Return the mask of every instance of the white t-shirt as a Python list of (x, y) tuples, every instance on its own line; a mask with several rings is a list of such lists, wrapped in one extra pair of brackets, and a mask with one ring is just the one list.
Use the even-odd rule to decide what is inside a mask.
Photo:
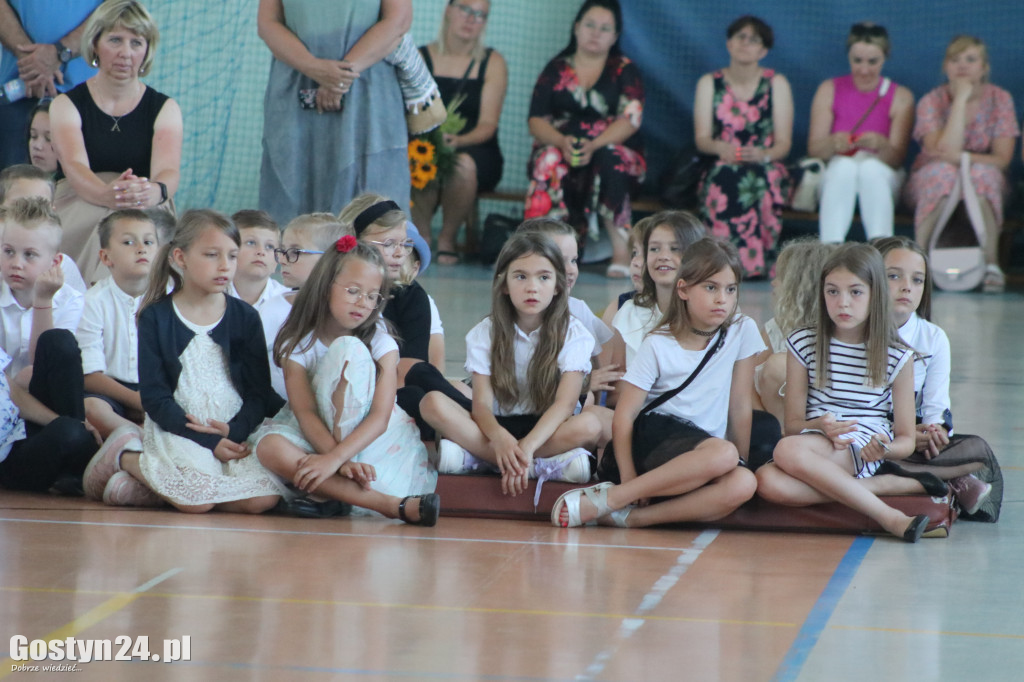
[(613, 319), (612, 327), (619, 332), (625, 342), (626, 358), (626, 367), (630, 366), (646, 335), (653, 330), (662, 317), (662, 313), (656, 304), (653, 308), (637, 306), (632, 299), (625, 302), (619, 309)]
[[(540, 328), (529, 334), (524, 333), (516, 324), (514, 346), (515, 372), (520, 400), (509, 409), (501, 409), (496, 400), (492, 410), (496, 416), (536, 414), (528, 395), (528, 366), (540, 338)], [(566, 338), (557, 358), (559, 372), (589, 372), (591, 368), (591, 354), (594, 344), (594, 339), (584, 325), (576, 318), (570, 315)], [(468, 372), (491, 376), (491, 318), (487, 317), (471, 329), (466, 338), (466, 359), (465, 368)]]
[(266, 300), (258, 310), (264, 331), (270, 369), (272, 388), (283, 398), (287, 397), (283, 373), (283, 369), (275, 365), (273, 357), (273, 348), (276, 337), (291, 310), (292, 304), (284, 297), (291, 291), (285, 290), (284, 292)]
[[(722, 345), (688, 387), (654, 410), (686, 419), (713, 436), (723, 438), (726, 432), (734, 363), (765, 351), (766, 347), (755, 322), (746, 316), (738, 315), (733, 321)], [(718, 336), (711, 338), (708, 347), (702, 350), (686, 350), (672, 335), (656, 332), (648, 335), (643, 341), (635, 357), (629, 364), (623, 380), (649, 393), (645, 404), (682, 384), (698, 365), (710, 347), (718, 341)]]
[(912, 313), (910, 319), (899, 329), (899, 333), (904, 342), (918, 352), (914, 364), (916, 405), (918, 415), (924, 424), (943, 423), (945, 411), (951, 408), (949, 389), (951, 365), (951, 354), (949, 341), (945, 332), (938, 326)]
[(0, 462), (4, 461), (9, 455), (14, 443), (26, 437), (25, 421), (21, 419), (19, 410), (10, 397), (10, 387), (6, 375), (3, 370), (10, 364), (12, 358), (0, 348)]
[(583, 300), (572, 297), (568, 297), (568, 306), (570, 314), (580, 320), (595, 339), (595, 343), (592, 356), (599, 355), (603, 347), (613, 336), (613, 332), (590, 308)]
[(444, 331), (442, 321), (437, 307), (433, 297), (427, 294), (431, 314), (430, 335), (444, 335)]
[(100, 372), (124, 382), (138, 383), (138, 332), (136, 322), (136, 314), (144, 296), (134, 297), (123, 291), (110, 276), (99, 281), (84, 295), (84, 306), (76, 334), (81, 353), (84, 375)]
[[(270, 300), (284, 293), (291, 291), (288, 287), (273, 278), (269, 278), (263, 290), (253, 306), (257, 311), (261, 311), (262, 307)], [(241, 298), (233, 282), (229, 286), (227, 293), (232, 296), (237, 298)]]
[[(31, 336), (33, 315), (32, 308), (22, 308), (15, 298), (6, 282), (0, 282), (0, 340), (0, 345), (12, 359), (7, 373), (13, 376), (29, 365), (29, 344)], [(66, 285), (58, 290), (52, 300), (52, 328), (66, 329), (73, 332), (77, 329), (84, 305), (82, 293)]]

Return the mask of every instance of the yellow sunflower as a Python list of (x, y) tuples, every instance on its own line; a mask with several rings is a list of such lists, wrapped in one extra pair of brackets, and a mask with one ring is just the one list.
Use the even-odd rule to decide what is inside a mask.
[(410, 141), (408, 148), (408, 153), (410, 160), (424, 163), (433, 161), (436, 150), (435, 146), (430, 142), (426, 140), (417, 138)]

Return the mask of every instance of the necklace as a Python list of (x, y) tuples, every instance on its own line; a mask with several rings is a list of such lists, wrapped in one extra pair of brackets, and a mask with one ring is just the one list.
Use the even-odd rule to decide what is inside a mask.
[(110, 132), (121, 132), (119, 125), (120, 120), (127, 114), (123, 114), (120, 116), (115, 116), (107, 114), (113, 121), (113, 125)]
[(695, 334), (702, 337), (709, 338), (715, 335), (719, 330), (719, 328), (714, 329), (709, 331), (705, 331), (701, 330), (691, 327), (690, 331)]

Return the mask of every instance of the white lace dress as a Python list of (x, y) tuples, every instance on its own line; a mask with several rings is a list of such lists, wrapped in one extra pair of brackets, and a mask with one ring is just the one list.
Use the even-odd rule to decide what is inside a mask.
[[(214, 504), (282, 493), (283, 489), (274, 475), (264, 468), (254, 454), (238, 460), (223, 462), (216, 458), (211, 450), (191, 440), (165, 431), (147, 416), (144, 427), (143, 453), (140, 458), (140, 468), (151, 488), (161, 496), (177, 504), (191, 506)], [(235, 416), (243, 402), (231, 381), (227, 361), (222, 350), (208, 334), (219, 322), (206, 326), (196, 325), (182, 317), (175, 305), (174, 312), (195, 335), (180, 356), (182, 371), (173, 397), (184, 411), (202, 420), (213, 419), (226, 422)]]
[[(376, 365), (364, 343), (353, 337), (339, 337), (326, 350), (321, 343), (306, 355), (305, 364), (321, 419), (331, 430), (336, 423), (343, 439), (347, 437), (367, 415), (372, 403), (376, 382)], [(385, 494), (400, 497), (434, 492), (437, 481), (437, 470), (429, 463), (427, 451), (420, 438), (418, 426), (396, 403), (392, 409), (386, 431), (350, 460), (374, 466), (377, 478), (372, 485), (372, 489)], [(281, 435), (305, 452), (314, 452), (314, 448), (303, 436), (298, 420), (287, 403), (274, 418), (255, 432), (251, 439), (254, 451), (261, 438), (271, 434)], [(342, 413), (336, 415), (332, 398), (342, 376), (342, 368), (347, 384), (344, 396)], [(355, 506), (353, 514), (374, 514), (370, 511)]]

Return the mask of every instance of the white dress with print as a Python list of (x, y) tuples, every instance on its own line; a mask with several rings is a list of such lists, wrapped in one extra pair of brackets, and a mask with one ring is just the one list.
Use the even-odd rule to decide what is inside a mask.
[[(275, 476), (261, 465), (255, 453), (241, 459), (223, 462), (216, 458), (211, 450), (187, 438), (165, 431), (147, 416), (144, 427), (143, 453), (140, 458), (140, 468), (151, 488), (161, 496), (179, 505), (199, 506), (280, 494), (284, 491)], [(185, 412), (203, 420), (212, 419), (227, 422), (236, 415), (243, 402), (232, 383), (227, 362), (222, 350), (208, 334), (219, 322), (206, 326), (195, 325), (180, 315), (175, 306), (175, 314), (195, 335), (180, 356), (182, 369), (173, 398)]]
[[(333, 431), (336, 424), (342, 438), (347, 437), (360, 424), (370, 411), (376, 384), (376, 365), (365, 344), (350, 335), (337, 338), (316, 363), (306, 366), (320, 418)], [(371, 486), (376, 492), (399, 497), (434, 492), (437, 481), (437, 472), (429, 462), (427, 453), (414, 420), (394, 403), (386, 431), (369, 445), (353, 457), (351, 461), (373, 465), (377, 477)], [(297, 419), (287, 403), (270, 423), (264, 425), (252, 436), (253, 450), (263, 437), (272, 434), (280, 435), (305, 452), (314, 452), (313, 446), (304, 438)], [(342, 376), (343, 369), (347, 385), (344, 396), (342, 413), (336, 416), (333, 399), (334, 393)], [(370, 511), (355, 506), (353, 514), (374, 514)]]

